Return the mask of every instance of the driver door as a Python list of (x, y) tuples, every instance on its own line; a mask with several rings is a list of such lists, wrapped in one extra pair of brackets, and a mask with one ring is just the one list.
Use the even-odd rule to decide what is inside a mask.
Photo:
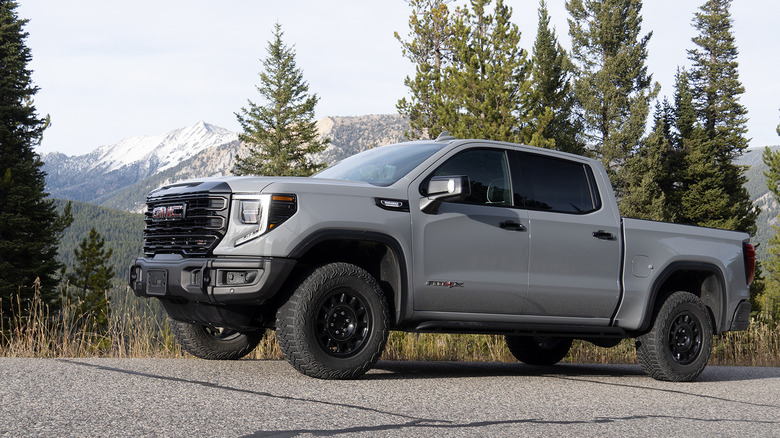
[(518, 315), (522, 313), (528, 287), (528, 257), (529, 253), (528, 212), (515, 206), (518, 202), (509, 163), (515, 151), (492, 148), (472, 148), (455, 152), (444, 158), (442, 163), (410, 185), (409, 200), (424, 198), (426, 183), (434, 176), (468, 175), (471, 193), (464, 199), (453, 202), (443, 202), (435, 213), (424, 213), (413, 201), (411, 206), (413, 242), (413, 307), (415, 311), (457, 312)]

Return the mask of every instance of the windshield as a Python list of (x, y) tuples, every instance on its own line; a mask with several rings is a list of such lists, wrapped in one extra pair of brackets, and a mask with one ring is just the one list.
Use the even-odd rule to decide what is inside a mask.
[(374, 148), (349, 157), (326, 169), (314, 175), (314, 177), (368, 182), (373, 185), (388, 186), (396, 182), (421, 163), (443, 147), (447, 143), (404, 143)]

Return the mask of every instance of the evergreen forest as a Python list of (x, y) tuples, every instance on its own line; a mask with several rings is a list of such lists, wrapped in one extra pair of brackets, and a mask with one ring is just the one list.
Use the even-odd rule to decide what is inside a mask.
[(144, 221), (142, 214), (126, 212), (98, 206), (91, 204), (70, 201), (56, 200), (57, 209), (63, 210), (69, 201), (71, 203), (72, 224), (66, 229), (60, 242), (58, 259), (66, 266), (72, 269), (76, 264), (76, 257), (74, 251), (82, 240), (89, 236), (91, 228), (97, 231), (105, 240), (106, 247), (113, 249), (113, 253), (107, 260), (107, 264), (113, 267), (122, 283), (126, 280), (125, 273), (133, 259), (142, 255)]

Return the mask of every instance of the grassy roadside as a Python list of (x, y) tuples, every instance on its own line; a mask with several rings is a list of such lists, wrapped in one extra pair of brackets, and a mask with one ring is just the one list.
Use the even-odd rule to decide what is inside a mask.
[[(137, 298), (130, 292), (123, 289), (114, 291), (109, 295), (108, 326), (97, 331), (94, 318), (76, 314), (77, 304), (63, 298), (62, 310), (55, 315), (37, 299), (28, 304), (15, 303), (15, 314), (10, 316), (14, 327), (0, 327), (0, 357), (56, 357), (171, 358), (188, 356), (176, 345), (167, 324), (164, 312), (157, 301)], [(382, 359), (423, 361), (434, 360), (515, 362), (514, 358), (508, 350), (502, 336), (481, 335), (419, 334), (392, 331)], [(715, 337), (710, 365), (763, 366), (780, 366), (780, 324), (754, 321), (748, 330), (741, 332), (729, 332)], [(623, 364), (636, 362), (633, 340), (624, 340), (616, 347), (604, 348), (582, 341), (576, 341), (564, 362), (575, 363)], [(273, 331), (269, 331), (259, 346), (249, 357), (255, 359), (282, 359)], [(21, 314), (31, 315), (22, 319)]]

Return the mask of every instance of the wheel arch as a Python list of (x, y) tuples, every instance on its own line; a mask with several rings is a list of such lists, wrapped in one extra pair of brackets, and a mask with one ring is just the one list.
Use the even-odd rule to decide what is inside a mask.
[(389, 235), (381, 233), (356, 230), (346, 230), (332, 229), (321, 231), (307, 238), (305, 242), (293, 249), (290, 256), (298, 261), (298, 269), (309, 270), (314, 267), (333, 262), (347, 262), (363, 268), (377, 280), (382, 288), (394, 320), (394, 324), (400, 324), (408, 295), (408, 282), (406, 258), (401, 245), (396, 239)]
[(680, 291), (690, 292), (701, 299), (708, 311), (715, 334), (721, 332), (720, 325), (726, 318), (727, 305), (726, 300), (726, 283), (722, 270), (713, 264), (700, 262), (686, 262), (682, 261), (669, 264), (657, 278), (652, 285), (650, 299), (650, 305), (642, 320), (639, 331), (643, 333), (649, 330), (660, 308), (668, 297), (675, 292)]

